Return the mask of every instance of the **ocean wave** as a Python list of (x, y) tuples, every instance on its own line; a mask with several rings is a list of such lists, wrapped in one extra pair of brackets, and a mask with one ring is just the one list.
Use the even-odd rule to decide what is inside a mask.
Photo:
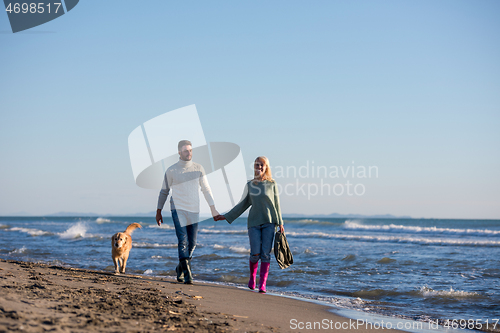
[[(381, 300), (387, 297), (393, 297), (397, 298), (402, 296), (414, 298), (415, 297), (457, 298), (482, 298), (483, 296), (475, 292), (470, 292), (458, 290), (454, 290), (451, 286), (449, 290), (434, 290), (427, 286), (422, 286), (421, 288), (413, 290), (382, 289), (378, 288), (372, 289), (363, 289), (345, 293), (349, 298), (345, 299), (341, 296), (341, 302), (346, 303), (343, 305), (348, 305), (353, 303), (357, 305), (363, 304), (377, 300)], [(331, 291), (327, 290), (323, 290), (323, 292), (330, 293)], [(332, 293), (337, 294), (337, 291)], [(336, 296), (335, 298), (340, 296)]]
[(63, 239), (69, 239), (82, 238), (86, 237), (87, 227), (86, 223), (84, 222), (80, 222), (72, 226), (65, 231), (61, 233), (58, 233), (58, 236)]
[(18, 227), (14, 227), (6, 230), (13, 231), (17, 231), (21, 232), (26, 233), (32, 236), (50, 235), (54, 234), (53, 233), (37, 229), (28, 228)]
[[(315, 219), (290, 219), (284, 218), (283, 221), (287, 223), (308, 223), (312, 224), (319, 223), (328, 222), (326, 221), (322, 221)], [(330, 221), (329, 223), (331, 223)]]
[(365, 300), (359, 297), (352, 297), (338, 296), (336, 297), (320, 295), (298, 293), (298, 292), (281, 291), (276, 294), (283, 296), (302, 299), (307, 300), (317, 301), (330, 304), (337, 308), (355, 310), (368, 311), (372, 310), (372, 306), (377, 303), (369, 300)]
[(407, 226), (391, 224), (387, 225), (369, 225), (359, 224), (358, 221), (346, 220), (343, 225), (343, 229), (354, 230), (362, 230), (377, 231), (407, 233), (415, 233), (438, 234), (460, 235), (475, 236), (494, 236), (500, 237), (500, 230), (476, 229), (465, 229), (447, 228), (429, 227)]
[(9, 255), (16, 254), (22, 254), (26, 252), (27, 250), (27, 249), (24, 245), (22, 248), (13, 250), (14, 251), (9, 252)]
[(344, 223), (342, 222), (334, 222), (325, 220), (309, 219), (296, 219), (284, 218), (283, 221), (286, 224), (298, 224), (315, 225), (319, 225), (340, 226)]
[(480, 297), (479, 293), (473, 292), (469, 292), (457, 290), (455, 290), (451, 287), (450, 286), (450, 290), (433, 290), (433, 289), (426, 286), (422, 286), (418, 292), (419, 295), (426, 297), (438, 297), (461, 298), (469, 298), (474, 297), (472, 298)]
[(95, 222), (100, 224), (101, 223), (108, 223), (112, 221), (109, 219), (104, 218), (100, 217), (96, 219)]
[(351, 309), (365, 310), (365, 311), (369, 310), (370, 301), (364, 300), (358, 297), (356, 298), (335, 298), (331, 297), (333, 298), (326, 298), (322, 301), (326, 301), (331, 303), (338, 307), (342, 308)]
[(230, 246), (229, 249), (230, 250), (237, 253), (250, 253), (250, 249), (248, 249), (244, 247)]
[(135, 247), (142, 248), (177, 248), (178, 245), (177, 244), (169, 243), (161, 243), (163, 244), (156, 243), (138, 242), (133, 242), (133, 246)]
[(227, 249), (233, 252), (240, 253), (250, 253), (250, 251), (248, 248), (235, 246), (224, 246), (219, 244), (216, 244), (212, 245), (212, 247), (213, 249), (218, 250)]
[(199, 229), (199, 233), (216, 234), (246, 234), (249, 232), (245, 229), (246, 230), (215, 230), (203, 228), (204, 229)]
[(303, 237), (314, 238), (312, 237), (337, 239), (348, 240), (356, 240), (360, 241), (379, 242), (408, 243), (426, 245), (440, 245), (447, 246), (445, 245), (460, 246), (500, 246), (500, 241), (482, 240), (470, 240), (446, 238), (420, 238), (412, 237), (392, 236), (376, 235), (372, 236), (366, 235), (336, 234), (332, 234), (321, 232), (291, 232), (287, 232), (287, 236), (298, 237)]
[(55, 233), (47, 231), (32, 228), (16, 227), (11, 228), (6, 230), (13, 231), (17, 231), (26, 233), (32, 236), (54, 235), (58, 235), (61, 239), (69, 239), (89, 237), (94, 237), (91, 235), (87, 235), (86, 230), (87, 232), (87, 227), (85, 222), (80, 222), (72, 226), (65, 231), (60, 233)]
[(164, 222), (161, 226), (159, 226), (156, 224), (147, 225), (147, 228), (156, 228), (168, 230), (172, 230), (175, 229), (173, 226), (165, 224)]

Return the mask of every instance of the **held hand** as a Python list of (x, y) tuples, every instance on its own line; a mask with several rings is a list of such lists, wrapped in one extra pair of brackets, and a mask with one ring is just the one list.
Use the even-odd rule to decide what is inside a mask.
[(216, 217), (221, 215), (219, 213), (216, 209), (215, 206), (210, 206), (212, 217), (213, 215), (214, 221), (218, 221), (216, 219)]
[(283, 225), (279, 225), (280, 232), (283, 234), (285, 233), (284, 226)]
[(216, 221), (225, 220), (226, 218), (222, 215), (216, 215), (218, 216), (214, 216), (214, 220)]
[(162, 222), (163, 224), (162, 214), (161, 216), (161, 211), (157, 211), (156, 215), (156, 219), (158, 226), (161, 226)]

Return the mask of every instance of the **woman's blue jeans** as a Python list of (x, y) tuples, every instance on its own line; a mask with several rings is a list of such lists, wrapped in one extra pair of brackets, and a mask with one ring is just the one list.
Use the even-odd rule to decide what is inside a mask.
[(171, 211), (178, 241), (178, 252), (179, 260), (186, 259), (191, 259), (196, 245), (198, 227), (198, 223), (199, 213), (194, 213), (186, 211), (180, 210), (173, 210)]
[(250, 244), (250, 261), (254, 263), (258, 262), (260, 258), (262, 262), (270, 262), (270, 258), (271, 252), (273, 245), (273, 241), (275, 230), (275, 223), (267, 223), (261, 225), (248, 228), (248, 232)]

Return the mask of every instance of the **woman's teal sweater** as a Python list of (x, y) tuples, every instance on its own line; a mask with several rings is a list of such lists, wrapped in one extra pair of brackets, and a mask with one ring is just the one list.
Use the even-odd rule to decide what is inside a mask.
[(268, 223), (273, 223), (279, 225), (283, 224), (280, 208), (278, 191), (276, 181), (267, 181), (267, 180), (255, 183), (254, 183), (253, 179), (246, 184), (243, 196), (240, 202), (232, 209), (224, 215), (228, 223), (232, 223), (236, 219), (251, 206), (248, 218), (248, 228)]

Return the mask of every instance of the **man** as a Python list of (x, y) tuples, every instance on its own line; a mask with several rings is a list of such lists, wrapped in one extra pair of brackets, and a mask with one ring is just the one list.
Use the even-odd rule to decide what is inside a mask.
[(156, 217), (157, 224), (160, 226), (163, 221), (161, 213), (170, 191), (171, 191), (171, 211), (178, 240), (178, 248), (179, 264), (176, 268), (177, 277), (177, 281), (187, 284), (192, 284), (191, 260), (196, 244), (199, 216), (199, 189), (201, 189), (214, 217), (219, 215), (214, 205), (214, 201), (212, 195), (203, 166), (199, 164), (192, 162), (192, 143), (187, 140), (183, 140), (178, 143), (179, 161), (167, 169), (159, 196), (158, 201)]

